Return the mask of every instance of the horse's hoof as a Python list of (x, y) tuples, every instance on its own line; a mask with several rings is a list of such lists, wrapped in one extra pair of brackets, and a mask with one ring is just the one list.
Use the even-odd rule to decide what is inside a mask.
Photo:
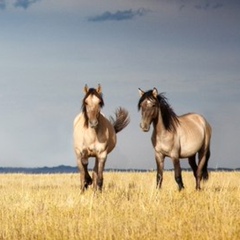
[(179, 192), (183, 190), (184, 188), (183, 184), (182, 186), (179, 186)]

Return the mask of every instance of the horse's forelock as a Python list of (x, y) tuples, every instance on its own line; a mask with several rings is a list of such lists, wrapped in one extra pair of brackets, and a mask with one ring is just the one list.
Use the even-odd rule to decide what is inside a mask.
[(162, 113), (163, 123), (166, 129), (170, 131), (175, 131), (176, 129), (176, 125), (179, 124), (179, 120), (178, 120), (177, 116), (168, 102), (168, 100), (165, 96), (164, 93), (159, 93), (157, 96), (157, 98), (154, 97), (152, 93), (152, 90), (149, 90), (144, 93), (139, 100), (138, 105), (138, 110), (140, 110), (141, 106), (141, 104), (145, 99), (154, 100), (158, 102), (161, 113)]
[(140, 98), (138, 104), (138, 109), (139, 111), (141, 107), (141, 103), (146, 99), (155, 99), (155, 100), (157, 99), (153, 96), (152, 91), (153, 90), (149, 90), (145, 92), (144, 93)]
[(82, 109), (84, 110), (85, 105), (85, 101), (88, 97), (90, 95), (94, 95), (100, 99), (100, 106), (102, 107), (104, 106), (103, 95), (102, 93), (96, 92), (98, 91), (94, 88), (90, 88), (83, 99), (82, 104)]

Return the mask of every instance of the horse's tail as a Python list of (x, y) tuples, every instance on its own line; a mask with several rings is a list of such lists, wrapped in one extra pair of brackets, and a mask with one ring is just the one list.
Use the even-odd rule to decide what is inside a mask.
[(115, 120), (113, 117), (109, 117), (111, 118), (109, 119), (113, 126), (116, 133), (120, 132), (123, 129), (129, 124), (130, 120), (129, 114), (127, 110), (121, 107), (119, 107), (115, 112)]
[(202, 177), (203, 175), (203, 180), (206, 181), (208, 180), (209, 176), (207, 168), (208, 164), (208, 161), (210, 157), (210, 150), (209, 148), (206, 154), (206, 159), (205, 163), (203, 167), (203, 173)]

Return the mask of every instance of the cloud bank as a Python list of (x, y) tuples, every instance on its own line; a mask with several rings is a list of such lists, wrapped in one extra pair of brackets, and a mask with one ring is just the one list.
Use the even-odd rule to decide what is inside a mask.
[(212, 4), (209, 2), (204, 3), (195, 5), (195, 8), (199, 10), (203, 10), (214, 9), (222, 8), (223, 6), (224, 5), (220, 3), (216, 3)]
[(143, 8), (141, 8), (135, 11), (131, 9), (122, 11), (117, 11), (113, 13), (112, 13), (108, 11), (104, 12), (103, 14), (91, 17), (88, 18), (88, 21), (93, 22), (113, 21), (115, 21), (130, 20), (137, 16), (143, 16), (149, 11)]
[[(33, 4), (41, 0), (15, 0), (12, 4), (14, 7), (19, 8), (27, 9), (28, 8)], [(0, 9), (4, 10), (7, 6), (7, 1), (5, 0), (0, 0)]]
[(204, 11), (210, 10), (214, 10), (223, 8), (226, 5), (239, 5), (238, 1), (236, 0), (194, 0), (196, 1), (190, 0), (182, 0), (178, 1), (175, 1), (180, 4), (180, 10), (181, 10), (186, 7), (190, 7), (195, 9), (198, 10), (206, 10)]
[(5, 0), (0, 0), (0, 9), (5, 9), (6, 8), (6, 4)]
[(14, 4), (15, 7), (18, 7), (26, 9), (31, 5), (34, 3), (38, 2), (36, 1), (41, 1), (39, 0), (16, 0), (16, 2)]

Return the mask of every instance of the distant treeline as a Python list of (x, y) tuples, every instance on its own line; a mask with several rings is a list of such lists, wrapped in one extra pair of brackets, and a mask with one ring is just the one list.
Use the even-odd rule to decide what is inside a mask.
[[(0, 167), (0, 173), (4, 174), (5, 173), (16, 173), (35, 174), (49, 174), (68, 173), (78, 173), (79, 171), (77, 167), (68, 166), (62, 165), (54, 167), (48, 167), (30, 168), (4, 167)], [(117, 169), (111, 168), (109, 169), (105, 169), (106, 172), (148, 172), (157, 171), (154, 169)], [(240, 168), (231, 169), (229, 168), (209, 168), (209, 171), (215, 172), (218, 171), (228, 171), (226, 172), (235, 171), (240, 171)], [(184, 168), (181, 170), (186, 171), (193, 171), (189, 168)], [(164, 171), (171, 171), (174, 169), (167, 169)]]

